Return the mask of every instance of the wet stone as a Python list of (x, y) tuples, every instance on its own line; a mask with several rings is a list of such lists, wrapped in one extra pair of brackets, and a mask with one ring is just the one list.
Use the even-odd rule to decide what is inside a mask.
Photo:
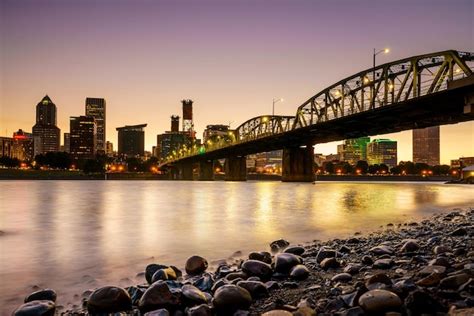
[(159, 269), (153, 274), (152, 278), (151, 283), (153, 283), (160, 280), (168, 280), (168, 276), (165, 270), (163, 269)]
[(245, 279), (249, 278), (248, 277), (248, 276), (245, 272), (241, 271), (237, 271), (239, 272), (233, 272), (226, 275), (225, 279), (229, 281), (231, 281), (238, 278)]
[(90, 296), (87, 302), (87, 308), (90, 313), (113, 312), (117, 312), (128, 311), (132, 309), (132, 301), (130, 296), (128, 292), (124, 289), (118, 287), (110, 286), (105, 286), (94, 291)]
[(170, 315), (168, 311), (165, 309), (159, 309), (157, 310), (151, 311), (144, 314), (144, 316), (168, 316)]
[(429, 261), (428, 265), (433, 266), (443, 266), (447, 268), (450, 267), (450, 263), (448, 259), (445, 257), (438, 257), (434, 259), (430, 261)]
[(362, 267), (362, 265), (358, 264), (351, 263), (346, 266), (345, 266), (343, 271), (352, 275), (353, 275), (357, 274)]
[(187, 274), (190, 275), (197, 275), (202, 273), (207, 269), (208, 265), (208, 263), (206, 259), (202, 257), (198, 256), (193, 256), (189, 258), (188, 258), (185, 265), (185, 269)]
[(145, 277), (147, 281), (149, 284), (153, 283), (152, 280), (152, 278), (156, 271), (167, 268), (168, 267), (163, 265), (157, 264), (150, 264), (146, 267), (145, 272)]
[(369, 250), (372, 253), (378, 256), (387, 254), (390, 255), (394, 254), (394, 252), (393, 248), (390, 247), (385, 245), (381, 245), (374, 247)]
[(252, 298), (249, 292), (245, 289), (241, 287), (234, 285), (225, 285), (216, 290), (215, 295), (214, 294), (213, 304), (217, 311), (223, 314), (230, 314), (240, 309), (244, 310), (248, 310), (252, 302)]
[(254, 260), (256, 260), (264, 262), (268, 264), (271, 264), (272, 260), (271, 254), (268, 252), (253, 252), (249, 254), (249, 259)]
[(270, 243), (270, 247), (273, 253), (280, 251), (280, 250), (285, 248), (289, 246), (289, 242), (283, 239), (279, 239), (279, 240), (274, 241)]
[(442, 274), (435, 272), (434, 272), (429, 275), (417, 281), (416, 284), (419, 286), (426, 287), (430, 287), (435, 286), (440, 282), (442, 278)]
[(446, 277), (440, 281), (440, 287), (446, 289), (456, 289), (468, 281), (469, 281), (470, 277), (469, 275), (465, 273), (455, 275)]
[(347, 273), (339, 273), (332, 277), (331, 280), (333, 282), (341, 282), (343, 283), (348, 282), (352, 280), (352, 278), (351, 274)]
[(179, 306), (181, 302), (180, 298), (180, 294), (178, 290), (171, 287), (164, 281), (157, 281), (150, 286), (145, 292), (141, 298), (138, 305), (139, 309), (143, 312), (151, 311), (157, 309), (164, 308), (172, 310)]
[(181, 289), (183, 297), (187, 305), (197, 305), (205, 303), (207, 303), (207, 299), (203, 292), (196, 287), (192, 285), (188, 284), (185, 284)]
[(284, 253), (289, 253), (300, 256), (305, 252), (305, 249), (303, 247), (299, 246), (288, 246), (284, 251)]
[(24, 299), (24, 303), (27, 303), (36, 300), (46, 300), (54, 302), (56, 301), (57, 295), (55, 291), (51, 289), (43, 289), (45, 290), (40, 290), (32, 293), (29, 295)]
[(418, 275), (422, 276), (426, 276), (431, 274), (433, 273), (437, 273), (441, 274), (445, 273), (446, 269), (446, 267), (438, 265), (428, 265), (418, 272)]
[(307, 267), (301, 264), (298, 264), (291, 269), (290, 273), (290, 277), (296, 280), (303, 280), (309, 277), (309, 271)]
[(333, 269), (338, 268), (340, 267), (340, 263), (335, 259), (337, 258), (325, 258), (320, 264), (321, 268), (325, 269), (325, 270), (329, 269)]
[(392, 280), (391, 279), (387, 274), (383, 273), (378, 273), (368, 278), (365, 283), (367, 287), (368, 286), (376, 283), (382, 283), (387, 285), (391, 285), (392, 284)]
[(394, 263), (395, 262), (391, 259), (377, 259), (373, 264), (373, 268), (380, 269), (388, 269), (392, 267)]
[(438, 312), (445, 312), (445, 308), (439, 303), (439, 301), (427, 293), (422, 291), (417, 290), (412, 292), (411, 292), (405, 300), (405, 304), (407, 309), (414, 315), (431, 314), (435, 314)]
[(36, 300), (24, 304), (17, 308), (12, 314), (14, 316), (53, 316), (55, 313), (55, 303), (51, 301), (47, 300)]
[(420, 248), (420, 247), (417, 240), (411, 239), (406, 241), (405, 242), (401, 249), (402, 252), (407, 253), (415, 252), (419, 250)]
[(439, 254), (443, 254), (451, 251), (449, 247), (441, 245), (439, 246), (435, 246), (433, 250), (434, 254), (439, 255)]
[(271, 266), (268, 264), (261, 261), (255, 260), (246, 260), (242, 265), (242, 269), (247, 275), (252, 276), (256, 276), (263, 280), (267, 280), (271, 277), (273, 272)]
[(277, 310), (272, 310), (264, 313), (260, 316), (291, 316), (294, 315), (290, 312), (285, 310), (279, 309)]
[(363, 256), (361, 262), (364, 264), (369, 265), (373, 264), (373, 259), (369, 256), (365, 255), (367, 256)]
[(247, 290), (251, 295), (253, 299), (259, 299), (257, 298), (267, 297), (269, 294), (268, 290), (264, 283), (259, 281), (241, 281), (237, 283), (237, 286), (239, 286)]
[(468, 232), (465, 228), (461, 227), (462, 228), (459, 228), (455, 230), (450, 233), (451, 236), (464, 236), (468, 234)]
[(212, 288), (214, 284), (214, 280), (211, 274), (207, 273), (203, 273), (201, 276), (197, 277), (196, 276), (192, 283), (192, 284), (202, 291), (207, 292), (209, 292)]
[(359, 304), (364, 311), (372, 313), (384, 312), (398, 310), (402, 304), (401, 299), (395, 294), (389, 291), (385, 290), (375, 289), (377, 290), (372, 290), (365, 293), (359, 298)]
[(125, 289), (128, 293), (132, 301), (132, 305), (137, 305), (140, 299), (144, 292), (142, 289), (134, 286), (133, 286), (125, 288)]
[(336, 251), (332, 249), (325, 247), (321, 247), (316, 257), (316, 261), (319, 263), (321, 263), (324, 259), (336, 257)]
[(274, 267), (276, 272), (287, 274), (293, 267), (301, 263), (303, 263), (302, 262), (301, 258), (293, 254), (289, 253), (280, 253), (275, 256), (275, 260)]
[(206, 304), (200, 304), (202, 305), (195, 306), (187, 310), (187, 316), (212, 316), (213, 314), (212, 310), (210, 306)]

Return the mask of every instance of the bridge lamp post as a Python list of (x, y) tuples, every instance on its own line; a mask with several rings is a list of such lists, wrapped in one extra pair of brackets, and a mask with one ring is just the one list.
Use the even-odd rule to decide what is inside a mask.
[(376, 78), (375, 78), (376, 56), (382, 53), (384, 53), (386, 54), (390, 52), (389, 48), (387, 48), (377, 51), (374, 47), (373, 52), (373, 75), (372, 79), (373, 85), (372, 92), (373, 90), (372, 97), (372, 104), (375, 104), (375, 84)]
[(272, 110), (272, 116), (274, 116), (274, 112), (275, 104), (279, 102), (283, 102), (285, 100), (282, 98), (275, 99), (274, 97), (273, 101)]

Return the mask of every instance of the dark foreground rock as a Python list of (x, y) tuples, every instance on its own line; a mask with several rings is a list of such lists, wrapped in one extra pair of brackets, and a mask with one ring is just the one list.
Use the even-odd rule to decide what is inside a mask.
[[(123, 289), (109, 286), (90, 291), (84, 298), (84, 306), (61, 313), (79, 315), (119, 312), (123, 315), (210, 315), (291, 315), (298, 316), (331, 315), (347, 316), (358, 315), (474, 315), (474, 209), (437, 215), (419, 223), (391, 224), (382, 230), (365, 236), (358, 234), (346, 239), (336, 239), (325, 242), (315, 242), (304, 247), (290, 244), (285, 239), (271, 242), (270, 249), (273, 253), (263, 251), (250, 253), (247, 260), (219, 261), (215, 270), (208, 268), (208, 262), (205, 258), (194, 256), (188, 259), (185, 266), (186, 276), (177, 268), (156, 263), (147, 266), (144, 273), (147, 283)], [(56, 293), (50, 289), (30, 294), (25, 301), (33, 300), (18, 308), (13, 315), (54, 315)]]

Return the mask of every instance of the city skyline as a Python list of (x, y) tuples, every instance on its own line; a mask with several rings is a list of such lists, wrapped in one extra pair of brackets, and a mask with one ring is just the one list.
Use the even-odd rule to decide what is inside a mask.
[[(20, 128), (28, 131), (34, 120), (34, 106), (43, 95), (49, 94), (57, 105), (59, 129), (66, 132), (70, 117), (82, 112), (85, 97), (99, 97), (108, 100), (107, 139), (117, 145), (116, 127), (147, 122), (145, 145), (147, 152), (156, 144), (156, 136), (168, 129), (170, 116), (181, 112), (180, 99), (194, 99), (194, 123), (200, 139), (206, 124), (231, 124), (232, 129), (254, 116), (272, 113), (272, 98), (281, 97), (286, 100), (275, 105), (276, 114), (294, 115), (297, 107), (311, 96), (329, 85), (358, 71), (370, 68), (373, 47), (390, 47), (390, 53), (377, 56), (377, 64), (427, 52), (454, 49), (474, 51), (469, 10), (473, 10), (471, 1), (457, 1), (452, 7), (436, 1), (429, 1), (433, 14), (442, 12), (446, 19), (435, 24), (420, 13), (427, 2), (421, 1), (409, 5), (414, 8), (408, 13), (402, 8), (409, 3), (380, 4), (373, 10), (374, 2), (364, 1), (357, 5), (341, 1), (334, 8), (320, 3), (315, 13), (315, 4), (303, 1), (290, 7), (286, 1), (275, 1), (271, 7), (244, 1), (227, 5), (205, 0), (199, 5), (188, 2), (142, 2), (130, 12), (128, 3), (118, 1), (116, 6), (106, 1), (94, 4), (86, 2), (81, 6), (50, 1), (7, 1), (2, 3), (2, 42), (6, 44), (1, 59), (4, 76), (1, 101), (0, 135), (9, 136)], [(474, 156), (474, 122), (441, 127), (441, 164), (463, 156)], [(411, 130), (399, 133), (372, 136), (397, 140), (399, 145), (399, 160), (412, 160)], [(406, 13), (406, 23), (396, 30), (384, 24), (379, 12), (382, 8), (389, 17), (401, 12)], [(337, 142), (315, 146), (315, 152), (336, 153)], [(354, 25), (350, 29), (337, 23), (338, 8), (355, 13), (356, 18), (344, 13), (344, 25)], [(220, 31), (213, 27), (224, 20), (228, 21)], [(91, 52), (84, 50), (93, 43), (101, 43)], [(418, 26), (423, 22), (430, 26), (430, 32)], [(363, 27), (356, 22), (361, 18), (365, 20)], [(32, 26), (38, 15), (42, 20)], [(65, 28), (55, 28), (60, 21)], [(377, 11), (375, 19), (368, 18)], [(420, 35), (424, 40), (422, 46), (419, 40)], [(309, 21), (308, 11), (313, 15)], [(351, 58), (346, 58), (349, 49)], [(320, 45), (327, 41), (331, 45)]]

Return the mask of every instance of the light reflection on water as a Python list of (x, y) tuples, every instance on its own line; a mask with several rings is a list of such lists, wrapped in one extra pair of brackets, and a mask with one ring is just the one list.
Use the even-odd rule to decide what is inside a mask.
[[(474, 207), (474, 189), (468, 186), (424, 183), (319, 183), (315, 185), (295, 183), (263, 182), (230, 183), (220, 182), (111, 181), (1, 181), (0, 186), (0, 230), (6, 232), (0, 238), (0, 297), (1, 313), (10, 312), (35, 285), (57, 289), (63, 305), (72, 300), (71, 296), (91, 287), (108, 283), (118, 284), (123, 277), (133, 277), (151, 261), (182, 266), (189, 255), (200, 254), (211, 260), (226, 258), (238, 249), (244, 252), (267, 249), (269, 241), (282, 237), (294, 243), (334, 237), (343, 237), (358, 231), (374, 230), (388, 222), (397, 223), (424, 217), (432, 213), (456, 207)], [(98, 282), (86, 283), (92, 278)]]

